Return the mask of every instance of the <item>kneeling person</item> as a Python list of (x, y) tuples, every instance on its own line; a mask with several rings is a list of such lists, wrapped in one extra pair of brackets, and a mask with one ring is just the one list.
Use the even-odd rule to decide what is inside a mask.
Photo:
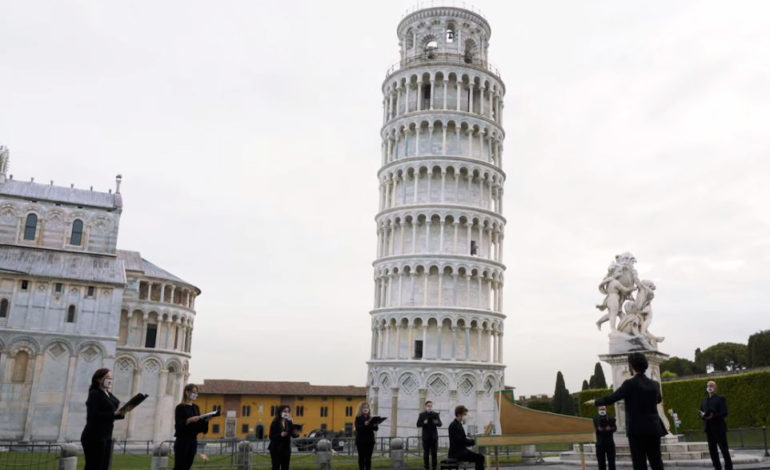
[(475, 465), (475, 470), (484, 470), (485, 457), (481, 454), (468, 450), (467, 447), (474, 445), (475, 440), (467, 438), (463, 425), (463, 421), (468, 412), (466, 407), (460, 405), (455, 408), (455, 418), (449, 426), (448, 429), (450, 445), (449, 446), (448, 457), (460, 461), (473, 462)]

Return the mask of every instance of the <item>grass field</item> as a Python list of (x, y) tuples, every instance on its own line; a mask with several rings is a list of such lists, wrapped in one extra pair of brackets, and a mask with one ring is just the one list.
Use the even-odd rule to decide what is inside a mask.
[[(0, 455), (0, 469), (39, 470), (54, 470), (58, 469), (57, 454), (53, 453), (30, 453), (4, 452)], [(147, 455), (127, 454), (118, 454), (113, 456), (112, 470), (149, 470), (151, 466), (151, 456)], [(232, 464), (232, 455), (210, 455), (208, 461), (203, 461), (198, 455), (193, 468), (206, 469), (222, 469)], [(296, 453), (292, 455), (291, 466), (292, 470), (317, 470), (316, 458), (315, 454), (307, 453)], [(334, 455), (332, 463), (333, 468), (343, 470), (354, 470), (358, 468), (356, 455)], [(253, 454), (251, 468), (255, 470), (266, 470), (270, 468), (270, 456), (265, 454)], [(391, 468), (391, 460), (385, 456), (374, 456), (372, 468)], [(422, 468), (422, 458), (414, 455), (407, 455), (405, 464), (407, 468)], [(511, 464), (520, 462), (520, 457), (512, 455), (508, 457), (501, 456), (500, 462)], [(81, 454), (78, 458), (78, 470), (83, 470), (85, 462)], [(173, 467), (173, 456), (168, 464)]]

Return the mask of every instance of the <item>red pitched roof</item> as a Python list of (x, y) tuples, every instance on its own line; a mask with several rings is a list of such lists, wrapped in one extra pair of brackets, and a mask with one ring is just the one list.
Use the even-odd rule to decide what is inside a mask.
[(249, 381), (218, 379), (205, 379), (202, 385), (199, 385), (199, 393), (204, 394), (247, 395), (272, 395), (321, 396), (366, 396), (367, 387), (312, 385), (308, 382), (262, 381)]

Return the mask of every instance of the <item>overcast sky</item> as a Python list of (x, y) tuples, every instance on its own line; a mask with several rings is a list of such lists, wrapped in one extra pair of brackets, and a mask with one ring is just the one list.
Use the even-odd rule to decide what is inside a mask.
[[(192, 379), (304, 380), (319, 384), (364, 384), (370, 341), (378, 166), (380, 161), (381, 83), (388, 66), (398, 58), (395, 29), (410, 1), (394, 1), (26, 1), (0, 0), (0, 143), (11, 148), (11, 170), (15, 177), (107, 191), (118, 172), (124, 175), (120, 248), (141, 251), (144, 257), (200, 287), (193, 343)], [(692, 358), (694, 349), (722, 341), (744, 341), (753, 332), (770, 327), (770, 184), (770, 4), (762, 2), (477, 1), (491, 25), (490, 59), (500, 70), (507, 87), (505, 114), (506, 227), (505, 345), (506, 380), (519, 394), (552, 393), (557, 369), (563, 371), (570, 390), (578, 389), (607, 345), (607, 335), (596, 330), (598, 285), (614, 255), (627, 249), (637, 257), (639, 275), (657, 283), (652, 331), (667, 337), (660, 350)]]

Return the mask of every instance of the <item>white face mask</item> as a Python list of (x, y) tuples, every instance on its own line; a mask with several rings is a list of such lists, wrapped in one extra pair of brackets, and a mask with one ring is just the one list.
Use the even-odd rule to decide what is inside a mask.
[(190, 401), (194, 401), (198, 398), (198, 394), (194, 392), (189, 394), (189, 399)]
[(461, 418), (461, 420), (462, 424), (466, 424), (466, 423), (468, 419), (468, 415), (463, 415)]
[(112, 388), (113, 383), (113, 379), (109, 378), (105, 379), (104, 380), (102, 384), (103, 386), (106, 390), (111, 390)]
[(281, 416), (282, 416), (283, 419), (289, 419), (290, 415), (289, 413), (285, 412), (283, 412)]
[(707, 393), (714, 393), (714, 388), (709, 386), (707, 386), (706, 389)]
[(601, 416), (605, 416), (607, 414), (606, 410), (599, 410), (598, 413)]
[(432, 406), (430, 405), (426, 406), (425, 408), (427, 412), (431, 412), (432, 410)]

